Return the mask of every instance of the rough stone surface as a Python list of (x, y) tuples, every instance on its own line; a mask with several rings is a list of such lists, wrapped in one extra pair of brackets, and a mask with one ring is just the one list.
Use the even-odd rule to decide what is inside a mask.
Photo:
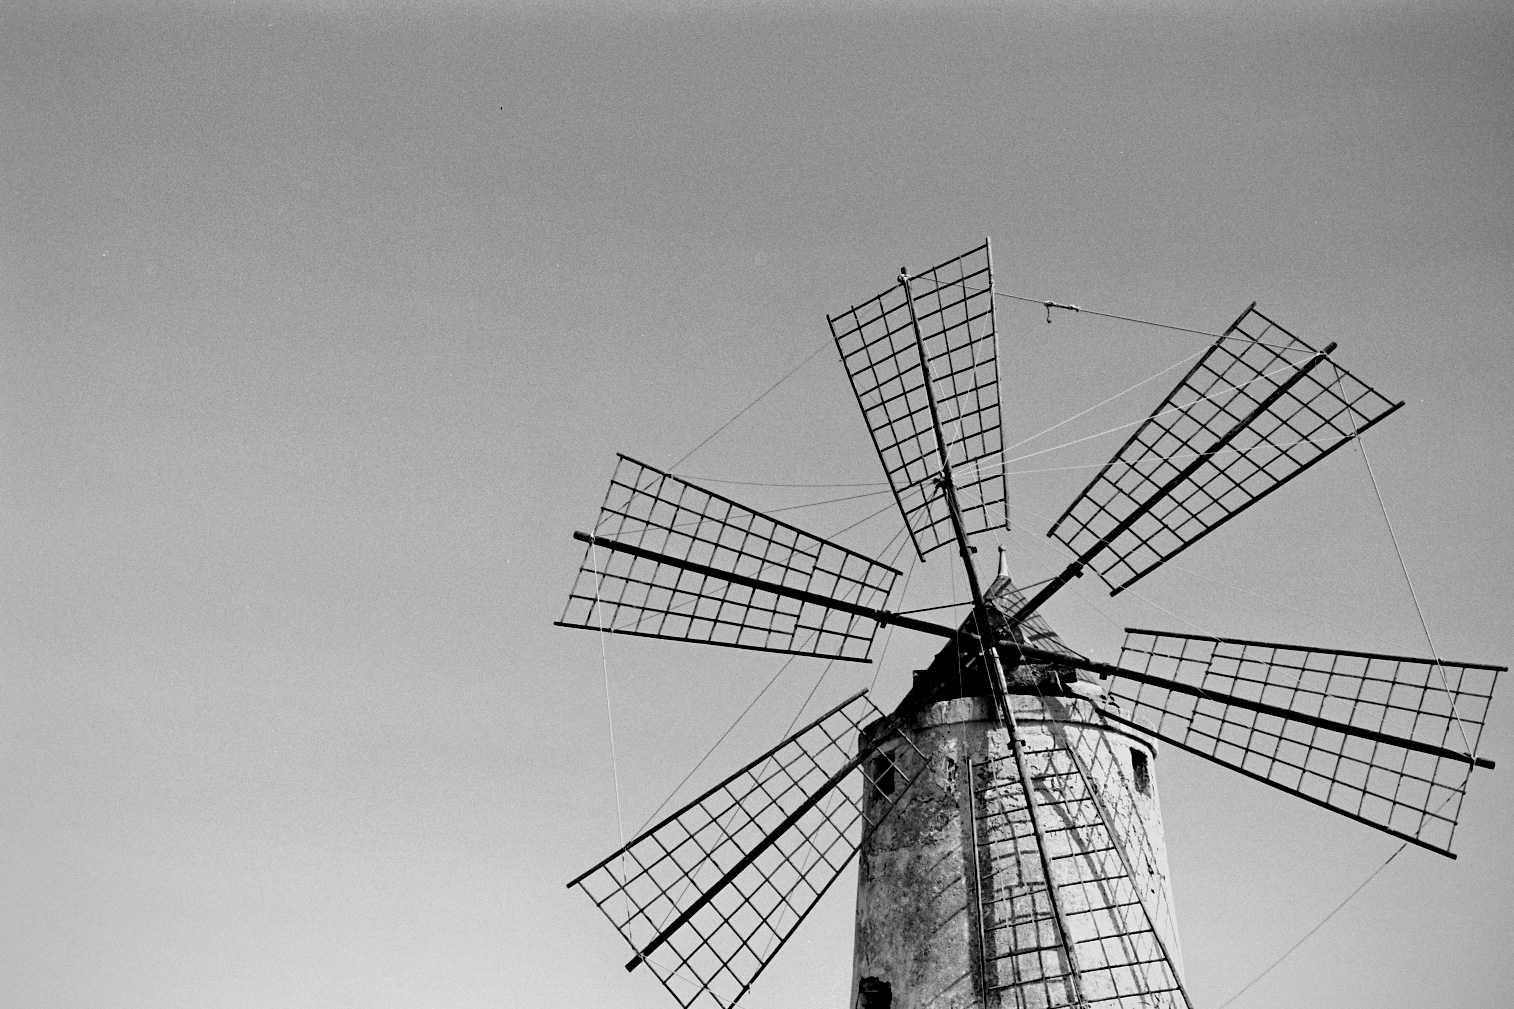
[[(926, 706), (916, 713), (908, 729), (925, 762), (924, 770), (890, 815), (864, 838), (859, 860), (853, 992), (867, 980), (889, 986), (891, 1009), (959, 1009), (1018, 1005), (1024, 1002), (996, 992), (985, 999), (975, 889), (983, 862), (974, 873), (974, 850), (966, 771), (969, 757), (978, 771), (1013, 783), (1013, 761), (997, 760), (1011, 753), (1006, 732), (1000, 727), (988, 697), (959, 697)], [(1155, 910), (1156, 926), (1176, 959), (1179, 955), (1155, 781), (1155, 750), (1146, 740), (1084, 720), (1092, 714), (1088, 701), (1017, 694), (1011, 698), (1027, 746), (1032, 748), (1054, 735), (1084, 753), (1105, 736), (1121, 768), (1106, 768), (1098, 784), (1107, 800), (1133, 807), (1145, 828), (1154, 865), (1149, 867), (1148, 904)], [(905, 762), (905, 781), (922, 760), (896, 738), (883, 746)], [(1142, 794), (1135, 786), (1132, 752), (1145, 756), (1150, 795)], [(996, 939), (990, 939), (989, 989), (999, 984), (991, 965)], [(1040, 878), (1039, 863), (1022, 867), (1027, 877)], [(983, 877), (982, 886), (990, 891), (995, 881)], [(1034, 850), (1027, 850), (1022, 859), (1036, 860)], [(869, 795), (869, 807), (881, 797)], [(1011, 865), (1000, 873), (1019, 871)]]

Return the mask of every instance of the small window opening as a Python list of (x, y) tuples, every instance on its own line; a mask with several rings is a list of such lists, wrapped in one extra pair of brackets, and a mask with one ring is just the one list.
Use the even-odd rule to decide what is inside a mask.
[(1148, 758), (1144, 752), (1135, 748), (1131, 748), (1131, 759), (1134, 782), (1136, 789), (1143, 795), (1149, 796), (1151, 792), (1151, 782)]
[(892, 990), (890, 982), (871, 976), (867, 976), (862, 979), (859, 985), (857, 1005), (859, 1009), (892, 1009)]

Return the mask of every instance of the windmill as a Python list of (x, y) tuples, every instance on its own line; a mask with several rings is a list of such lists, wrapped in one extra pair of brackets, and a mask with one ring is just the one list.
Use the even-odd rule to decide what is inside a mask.
[(1074, 560), (1030, 595), (1003, 568), (983, 587), (969, 537), (1007, 524), (991, 250), (987, 242), (828, 319), (832, 333), (906, 528), (919, 557), (955, 546), (971, 596), (971, 614), (957, 627), (889, 609), (900, 570), (622, 454), (592, 533), (574, 533), (587, 547), (561, 626), (865, 663), (879, 627), (892, 626), (944, 638), (943, 649), (887, 715), (862, 692), (836, 705), (569, 882), (586, 893), (631, 945), (627, 969), (650, 968), (682, 1007), (734, 1006), (852, 860), (860, 855), (852, 1004), (860, 1009), (920, 1007), (1193, 1007), (1184, 987), (1151, 762), (1162, 743), (1195, 754), (1294, 796), (1448, 857), (1472, 768), (1492, 768), (1477, 746), (1500, 666), (1129, 628), (1118, 662), (1093, 661), (1064, 644), (1038, 612), (1055, 593), (1091, 569), (1116, 594), (1401, 408), (1334, 361), (1335, 343), (1316, 349), (1250, 305), (1216, 340), (1048, 530)]

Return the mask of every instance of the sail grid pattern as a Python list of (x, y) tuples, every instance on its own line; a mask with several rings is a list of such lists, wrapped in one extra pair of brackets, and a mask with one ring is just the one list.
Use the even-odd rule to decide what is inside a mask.
[[(623, 455), (621, 455), (594, 530), (600, 542), (590, 542), (559, 625), (746, 648), (865, 662), (878, 625), (874, 620), (826, 605), (830, 599), (881, 610), (900, 571)], [(800, 599), (738, 581), (744, 577), (814, 594), (818, 599)]]
[(1082, 556), (1116, 593), (1392, 413), (1398, 406), (1252, 307), (1219, 338), (1058, 519), (1048, 533)]
[(1000, 1005), (1017, 1009), (1057, 1009), (1081, 1005), (1117, 1009), (1185, 1009), (1188, 1005), (1176, 967), (1156, 927), (1160, 916), (1171, 919), (1157, 874), (1155, 858), (1127, 788), (1119, 791), (1096, 784), (1097, 780), (1123, 780), (1118, 757), (1105, 739), (1093, 744), (1091, 733), (1071, 739), (1060, 729), (1059, 738), (1031, 737), (1025, 741), (1025, 755), (1042, 821), (1053, 876), (1075, 950), (1082, 999), (1079, 1003), (1071, 966), (1057, 928), (1051, 897), (1036, 849), (1037, 842), (1011, 755), (980, 765), (974, 781), (979, 863), (990, 883), (982, 897), (989, 985), (1000, 992)]
[[(862, 727), (882, 714), (860, 693), (811, 723), (569, 884), (581, 887), (637, 952), (628, 968), (644, 961), (684, 1009), (729, 1007), (739, 1000), (859, 849), (863, 831), (875, 826), (864, 813), (863, 788), (872, 789), (871, 816), (882, 820), (924, 767), (923, 759), (908, 741), (892, 755), (876, 749), (859, 750)], [(912, 773), (895, 761), (906, 752)]]
[[(964, 527), (969, 534), (1008, 525), (990, 247), (985, 244), (911, 278), (915, 315), (933, 383), (947, 453), (962, 502)], [(832, 333), (902, 515), (920, 556), (954, 540), (947, 503), (936, 482), (943, 472), (926, 389), (926, 378), (903, 284), (829, 319)]]
[[(1503, 667), (1130, 629), (1121, 654), (1120, 667), (1193, 690), (1111, 676), (1107, 683), (1114, 705), (1109, 714), (1129, 721), (1157, 737), (1406, 840), (1448, 854), (1496, 678)], [(1301, 720), (1308, 718), (1326, 720), (1382, 737), (1367, 738)], [(1238, 706), (1230, 697), (1294, 713), (1293, 718)], [(1413, 749), (1411, 742), (1463, 756)]]

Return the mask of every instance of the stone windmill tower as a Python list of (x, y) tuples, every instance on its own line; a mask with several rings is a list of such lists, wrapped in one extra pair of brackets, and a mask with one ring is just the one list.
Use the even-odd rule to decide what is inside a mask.
[[(941, 650), (894, 713), (904, 732), (877, 744), (883, 760), (920, 768), (908, 794), (888, 816), (873, 810), (893, 786), (884, 772), (864, 809), (880, 825), (864, 837), (860, 848), (853, 983), (858, 1009), (904, 1007), (1047, 1006), (1104, 1002), (1122, 992), (1186, 1002), (1154, 770), (1156, 744), (1149, 736), (1100, 719), (1095, 701), (1106, 701), (1094, 676), (1054, 661), (1019, 664), (1008, 677), (1008, 693), (1036, 806), (1034, 819), (1022, 789), (1012, 741), (996, 708), (981, 653), (952, 644)], [(1004, 569), (1002, 552), (999, 574), (986, 592), (1003, 662), (1025, 644), (1080, 660), (1036, 615), (1026, 619), (1015, 636), (1000, 620), (1025, 602)], [(1070, 961), (1062, 929), (1080, 955)]]
[(1130, 629), (1117, 664), (1093, 661), (1064, 645), (1038, 615), (1044, 601), (1089, 569), (1117, 593), (1400, 408), (1318, 351), (1250, 306), (1214, 343), (1053, 525), (1050, 533), (1075, 559), (1027, 599), (1004, 569), (983, 589), (970, 537), (1007, 525), (991, 256), (987, 242), (828, 320), (910, 538), (921, 556), (954, 545), (970, 586), (971, 613), (956, 627), (888, 608), (899, 570), (622, 455), (592, 533), (561, 625), (619, 633), (865, 662), (878, 628), (887, 624), (944, 638), (947, 644), (888, 716), (861, 693), (845, 700), (574, 879), (631, 944), (628, 971), (646, 965), (682, 1006), (733, 1007), (859, 851), (853, 1006), (859, 1009), (1193, 1008), (1184, 988), (1153, 770), (1158, 744), (1185, 751), (1446, 856), (1473, 766), (1493, 767), (1476, 749), (1499, 666)]

